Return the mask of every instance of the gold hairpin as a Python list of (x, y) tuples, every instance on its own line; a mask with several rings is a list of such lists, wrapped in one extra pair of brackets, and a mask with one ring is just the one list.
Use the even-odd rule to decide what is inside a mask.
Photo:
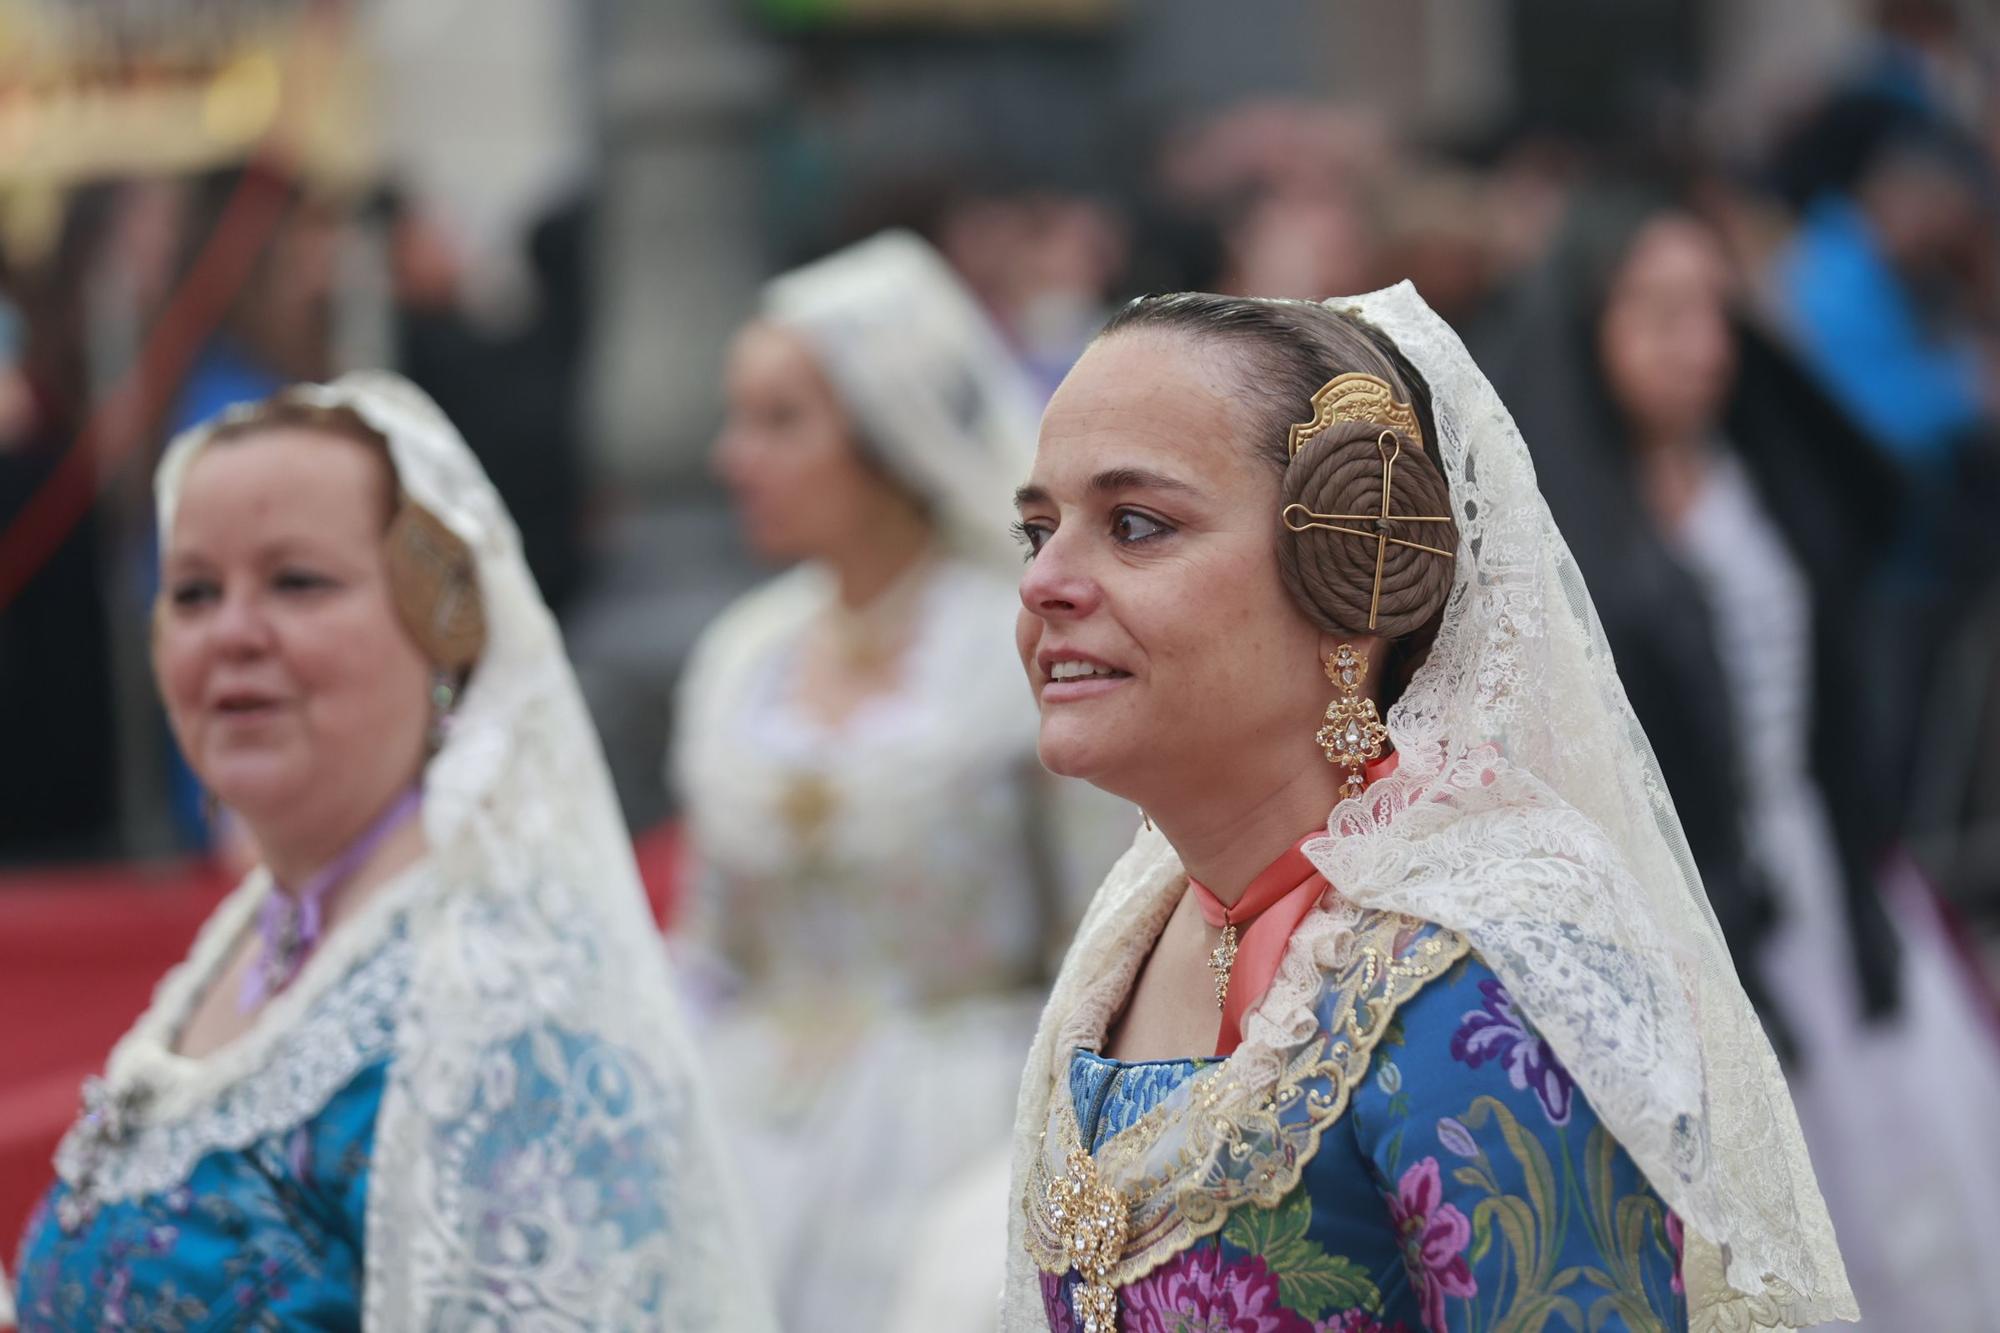
[(1425, 445), (1416, 413), (1410, 405), (1397, 400), (1392, 386), (1377, 376), (1360, 372), (1348, 372), (1335, 377), (1314, 394), (1311, 400), (1314, 411), (1311, 420), (1291, 425), (1288, 434), (1288, 457), (1294, 457), (1305, 444), (1335, 423), (1353, 421), (1379, 422), (1392, 427), (1421, 448)]
[[(1454, 560), (1454, 552), (1389, 535), (1395, 524), (1450, 523), (1450, 516), (1397, 515), (1391, 512), (1394, 466), (1401, 450), (1401, 442), (1388, 430), (1375, 441), (1382, 459), (1381, 506), (1377, 514), (1319, 514), (1300, 503), (1288, 504), (1280, 513), (1287, 530), (1296, 533), (1320, 529), (1374, 541), (1377, 546), (1373, 588), (1367, 629), (1376, 629), (1387, 548), (1391, 544)], [(1372, 530), (1341, 526), (1342, 523), (1369, 523)], [(1295, 520), (1294, 510), (1302, 521)]]

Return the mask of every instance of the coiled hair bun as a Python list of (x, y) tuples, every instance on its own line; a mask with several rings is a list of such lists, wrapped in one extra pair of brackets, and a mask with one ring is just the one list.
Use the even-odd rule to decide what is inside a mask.
[[(1455, 552), (1458, 538), (1445, 477), (1428, 451), (1389, 424), (1371, 421), (1339, 421), (1304, 443), (1290, 460), (1280, 486), (1289, 536), (1280, 539), (1279, 563), (1286, 587), (1309, 619), (1328, 632), (1345, 636), (1369, 634), (1395, 639), (1417, 633), (1439, 616), (1452, 587), (1452, 561), (1433, 552)], [(1384, 472), (1390, 476), (1390, 521), (1382, 525)], [(1442, 516), (1443, 522), (1410, 522)], [(1382, 561), (1377, 594), (1378, 550)], [(1378, 543), (1378, 531), (1393, 540)]]

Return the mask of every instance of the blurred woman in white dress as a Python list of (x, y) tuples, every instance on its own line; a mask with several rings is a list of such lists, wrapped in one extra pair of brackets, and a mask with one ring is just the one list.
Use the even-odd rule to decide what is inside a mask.
[[(884, 1328), (923, 1218), (968, 1175), (1005, 1154), (1013, 1092), (1041, 1002), (1052, 948), (1074, 919), (1065, 902), (1111, 860), (1081, 850), (1107, 815), (1105, 803), (1055, 786), (1035, 760), (1036, 708), (1009, 661), (1018, 557), (1011, 551), (1007, 497), (1026, 472), (1037, 422), (1033, 395), (995, 330), (941, 259), (913, 235), (889, 232), (771, 282), (759, 317), (738, 335), (727, 365), (728, 414), (714, 460), (761, 555), (797, 564), (732, 607), (703, 635), (681, 688), (670, 777), (686, 808), (694, 874), (684, 938), (710, 981), (707, 1050), (769, 1244), (785, 1326), (834, 1332)], [(988, 1316), (1002, 1261), (997, 1223), (990, 1260), (971, 1259), (967, 1309)], [(1125, 807), (1110, 817), (1122, 842), (1135, 815)]]

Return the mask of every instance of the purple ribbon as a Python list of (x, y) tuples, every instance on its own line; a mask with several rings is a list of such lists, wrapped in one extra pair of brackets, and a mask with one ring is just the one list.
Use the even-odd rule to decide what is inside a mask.
[(239, 1011), (248, 1014), (289, 986), (321, 938), (324, 922), (324, 902), (333, 889), (348, 880), (391, 833), (414, 816), (421, 807), (421, 791), (413, 786), (405, 790), (366, 830), (294, 893), (275, 884), (262, 906), (259, 919), (261, 950), (245, 978), (239, 998)]

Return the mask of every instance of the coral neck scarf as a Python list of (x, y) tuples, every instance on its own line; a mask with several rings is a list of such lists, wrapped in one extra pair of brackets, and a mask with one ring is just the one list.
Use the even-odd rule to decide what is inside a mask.
[[(1208, 887), (1190, 879), (1189, 886), (1206, 923), (1225, 932), (1225, 943), (1218, 951), (1218, 961), (1227, 978), (1216, 1051), (1218, 1057), (1230, 1055), (1242, 1041), (1242, 1027), (1247, 1015), (1268, 991), (1293, 932), (1330, 886), (1305, 855), (1303, 846), (1326, 835), (1322, 827), (1303, 836), (1254, 878), (1234, 905), (1224, 905)], [(1392, 753), (1366, 767), (1366, 777), (1370, 783), (1394, 770), (1397, 756)], [(1231, 935), (1239, 936), (1231, 950)]]

